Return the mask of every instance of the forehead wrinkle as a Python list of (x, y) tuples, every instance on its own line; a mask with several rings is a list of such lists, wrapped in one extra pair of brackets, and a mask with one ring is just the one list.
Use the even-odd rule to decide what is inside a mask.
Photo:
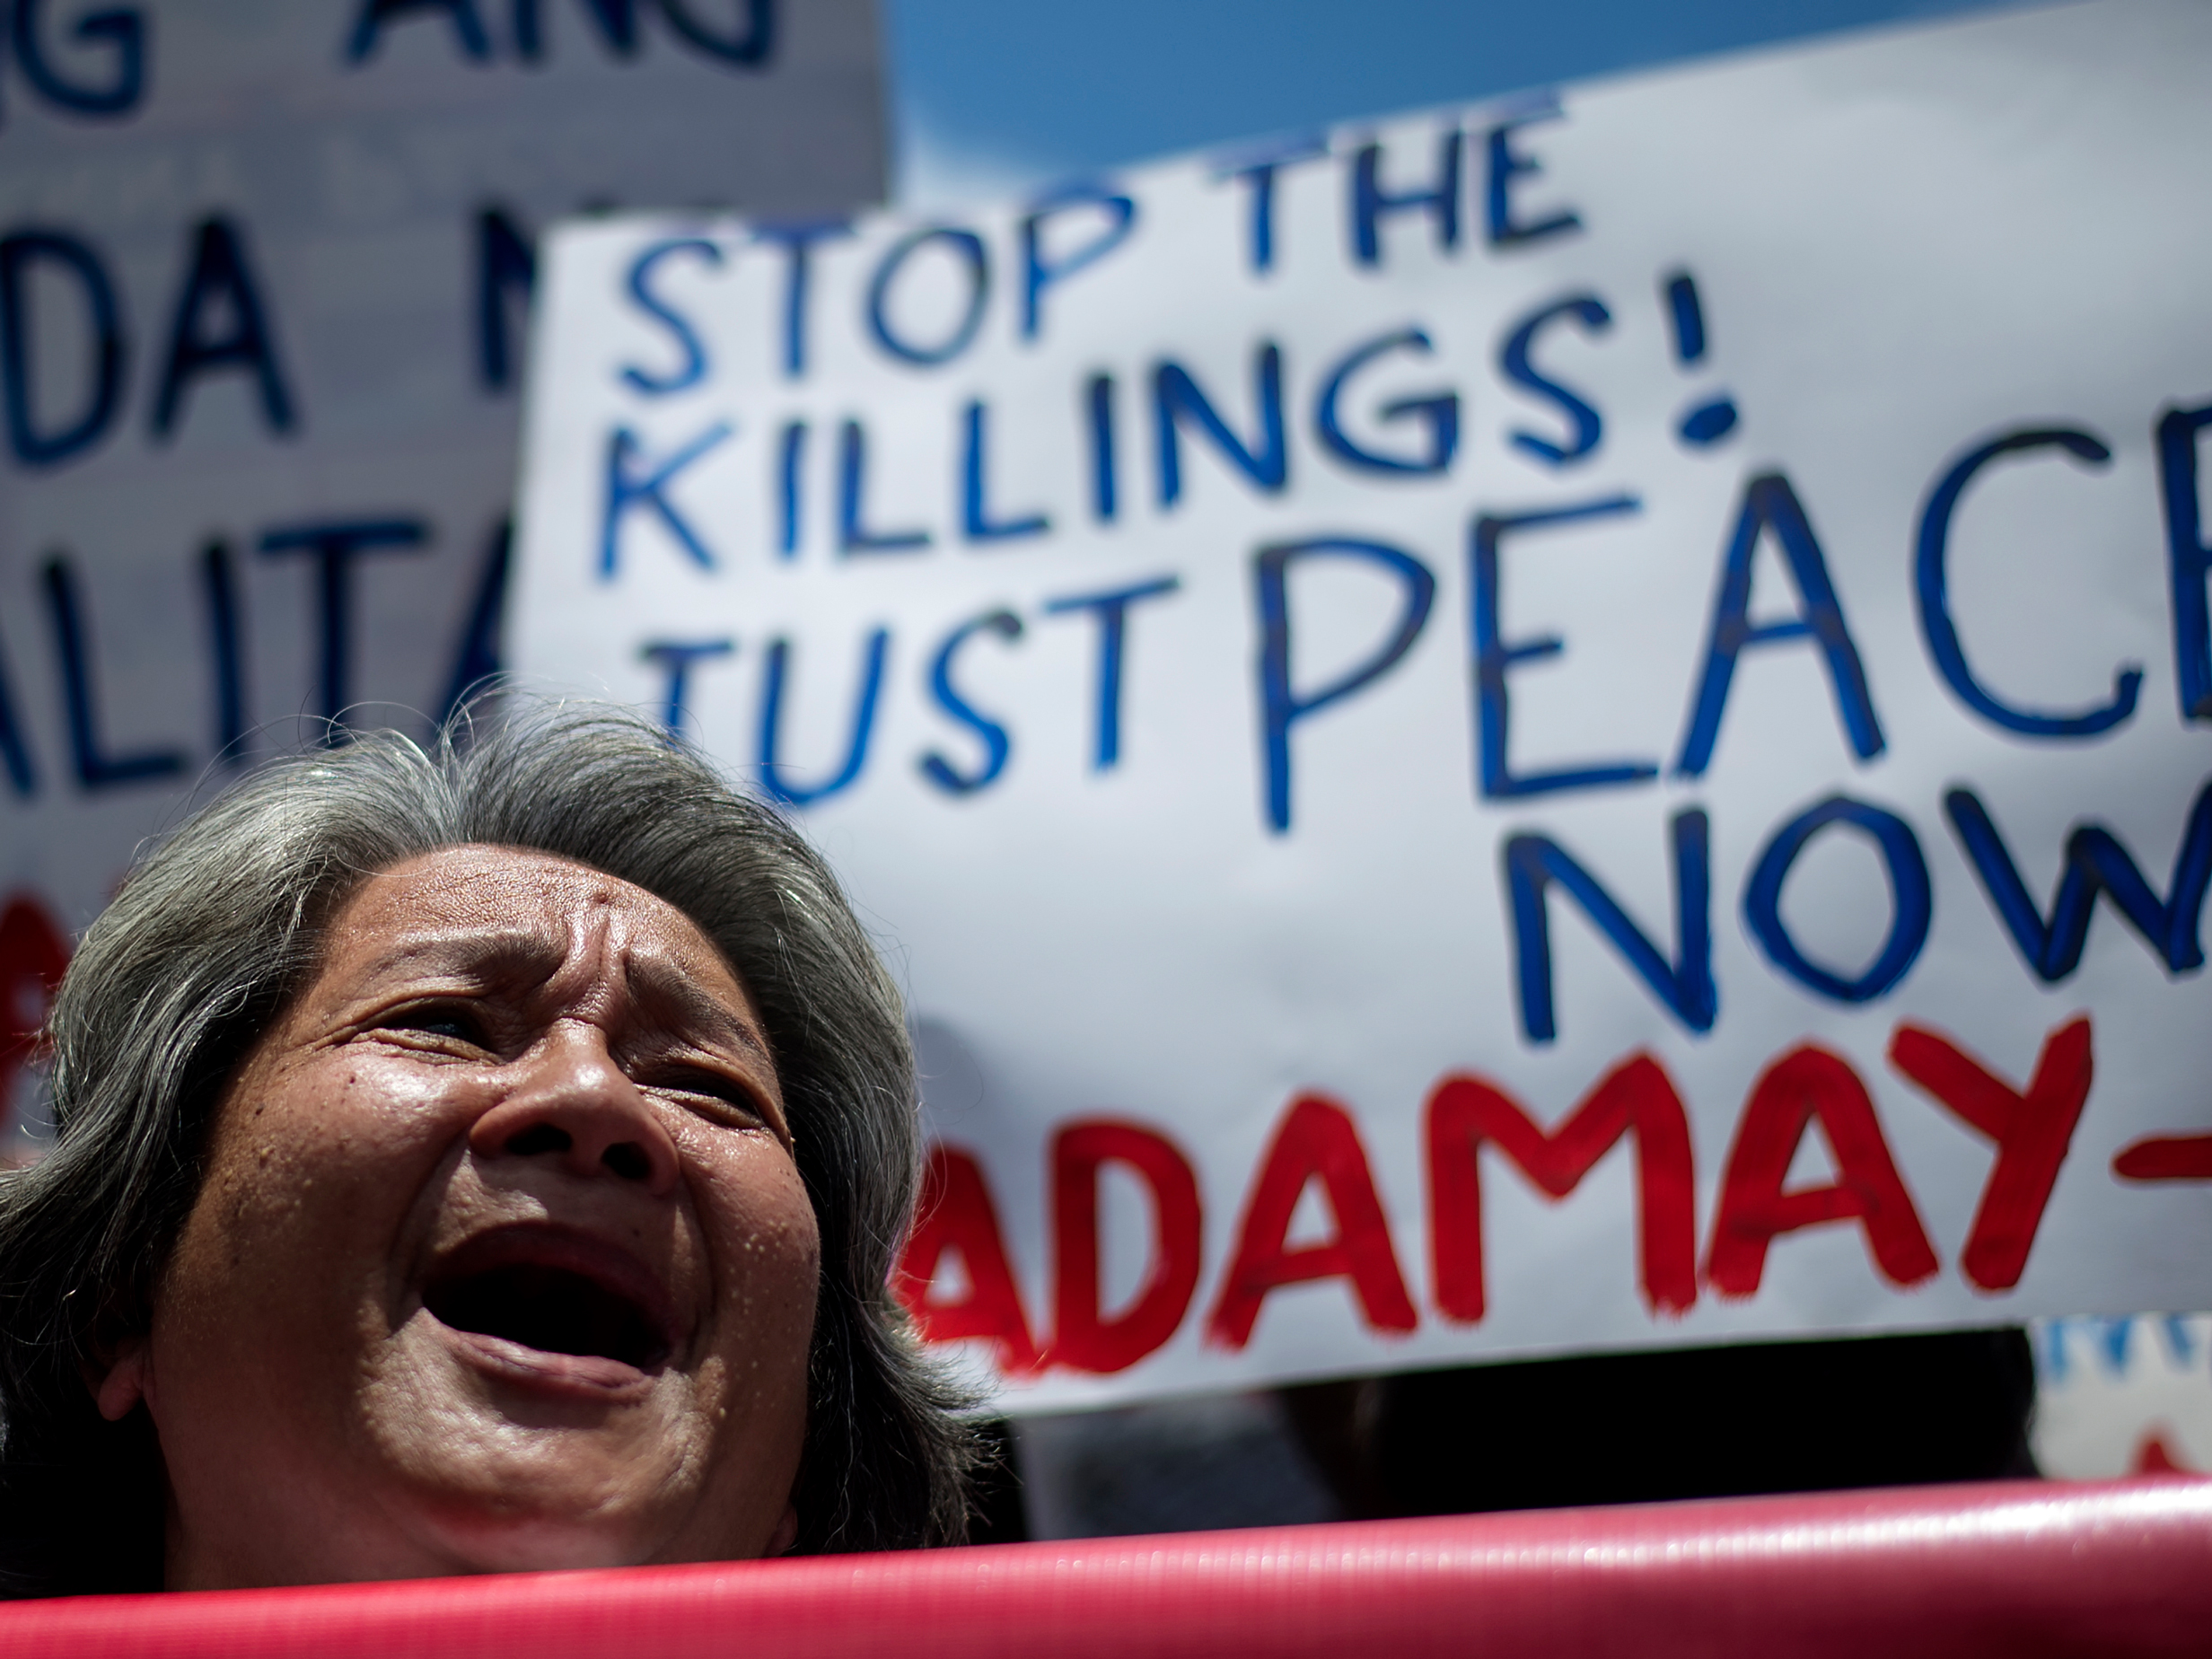
[(540, 984), (556, 974), (569, 954), (559, 942), (528, 926), (486, 926), (453, 924), (418, 930), (412, 929), (373, 956), (364, 967), (364, 975), (377, 979), (397, 971), (505, 979)]
[[(751, 1023), (752, 1009), (744, 988), (718, 950), (683, 911), (608, 873), (546, 858), (549, 869), (465, 869), (421, 893), (442, 914), (401, 930), (358, 970), (370, 979), (407, 973), (506, 981), (559, 996), (578, 995), (605, 1015), (614, 1011), (608, 999), (630, 1002), (650, 1019), (742, 1050), (774, 1068), (774, 1057)], [(388, 918), (373, 906), (345, 932), (374, 934)], [(735, 1007), (708, 986), (724, 978), (736, 993)], [(412, 886), (425, 873), (407, 871)]]
[(625, 973), (636, 1000), (649, 1011), (705, 1030), (772, 1064), (772, 1057), (749, 1021), (717, 997), (677, 961), (661, 951), (639, 952), (629, 948), (623, 952)]
[[(687, 944), (704, 945), (705, 956), (735, 985), (737, 977), (688, 916), (649, 892), (607, 877), (611, 885), (595, 885), (566, 912), (569, 952), (561, 977), (601, 978), (602, 994), (614, 993), (652, 1020), (737, 1047), (773, 1066), (773, 1058), (745, 1016), (713, 993), (685, 961)], [(746, 995), (738, 984), (741, 1005)]]

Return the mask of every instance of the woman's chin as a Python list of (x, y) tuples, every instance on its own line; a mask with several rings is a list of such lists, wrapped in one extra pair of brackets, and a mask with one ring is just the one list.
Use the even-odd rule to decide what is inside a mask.
[(640, 1566), (655, 1554), (652, 1540), (637, 1539), (628, 1528), (606, 1525), (604, 1518), (538, 1514), (524, 1515), (487, 1514), (473, 1508), (434, 1515), (433, 1545), (450, 1564), (431, 1576), (573, 1570)]
[(442, 1572), (483, 1573), (604, 1567), (640, 1564), (660, 1554), (687, 1505), (630, 1462), (572, 1431), (552, 1431), (549, 1440), (529, 1446), (506, 1446), (450, 1461), (440, 1479), (409, 1482), (396, 1505), (416, 1512), (401, 1523), (428, 1547), (426, 1552), (452, 1562)]
[(409, 1532), (427, 1531), (463, 1571), (532, 1570), (624, 1565), (648, 1558), (687, 1509), (710, 1433), (700, 1418), (694, 1380), (673, 1369), (647, 1374), (600, 1357), (554, 1354), (450, 1329), (420, 1313), (386, 1347), (360, 1400), (369, 1442), (393, 1479), (387, 1508), (416, 1511)]

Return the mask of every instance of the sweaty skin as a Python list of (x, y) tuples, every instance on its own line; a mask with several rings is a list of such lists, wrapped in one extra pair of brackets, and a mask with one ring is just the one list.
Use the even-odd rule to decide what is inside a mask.
[(96, 1392), (110, 1418), (145, 1400), (157, 1427), (171, 1488), (165, 1580), (181, 1589), (751, 1557), (788, 1547), (797, 1524), (789, 1505), (806, 1418), (805, 1375), (820, 1261), (817, 1224), (794, 1162), (776, 1070), (750, 996), (714, 945), (676, 908), (626, 882), (546, 855), (470, 845), (421, 856), (370, 877), (332, 921), (320, 972), (268, 1031), (224, 1092), (211, 1131), (204, 1185), (159, 1286), (150, 1335), (122, 1348)]

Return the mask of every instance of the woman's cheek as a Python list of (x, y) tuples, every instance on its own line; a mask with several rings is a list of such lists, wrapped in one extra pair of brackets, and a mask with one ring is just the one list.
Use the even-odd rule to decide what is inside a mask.
[(448, 1093), (428, 1068), (405, 1058), (334, 1050), (269, 1067), (262, 1076), (245, 1075), (220, 1111), (207, 1186), (197, 1211), (215, 1207), (213, 1218), (238, 1253), (298, 1288), (315, 1283), (343, 1298), (364, 1272), (379, 1278), (392, 1242), (459, 1136)]
[(713, 1211), (715, 1265), (725, 1306), (749, 1331), (750, 1342), (794, 1330), (801, 1362), (811, 1330), (819, 1278), (821, 1247), (818, 1222), (795, 1163), (779, 1142), (764, 1131), (746, 1132), (742, 1146), (723, 1147), (701, 1194)]
[(400, 1189), (419, 1181), (439, 1160), (464, 1139), (470, 1124), (498, 1101), (492, 1078), (405, 1054), (338, 1052), (330, 1064), (287, 1092), (289, 1126), (303, 1148), (329, 1167), (330, 1178), (352, 1186)]

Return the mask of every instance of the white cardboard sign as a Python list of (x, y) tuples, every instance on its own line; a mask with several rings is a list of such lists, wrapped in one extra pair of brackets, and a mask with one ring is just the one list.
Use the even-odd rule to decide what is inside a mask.
[(2033, 1313), (2202, 1305), (2212, 1287), (2212, 1050), (2199, 919), (2212, 862), (2212, 647), (2206, 627), (2212, 360), (2202, 101), (2212, 19), (2198, 5), (2131, 0), (1848, 40), (1172, 162), (960, 219), (870, 218), (803, 251), (729, 220), (636, 217), (570, 225), (555, 236), (525, 436), (518, 665), (652, 706), (802, 811), (908, 976), (938, 1154), (906, 1290), (933, 1336), (975, 1345), (1019, 1409), (1503, 1355), (2013, 1321)]
[[(595, 203), (719, 203), (771, 215), (816, 215), (882, 198), (882, 135), (872, 7), (855, 0), (13, 0), (0, 9), (0, 1030), (35, 1029), (69, 933), (100, 908), (142, 838), (269, 749), (316, 738), (316, 719), (344, 709), (424, 730), (467, 682), (497, 665), (504, 520), (511, 502), (532, 243), (547, 220)], [(0, 1040), (0, 1115), (23, 1046)]]

